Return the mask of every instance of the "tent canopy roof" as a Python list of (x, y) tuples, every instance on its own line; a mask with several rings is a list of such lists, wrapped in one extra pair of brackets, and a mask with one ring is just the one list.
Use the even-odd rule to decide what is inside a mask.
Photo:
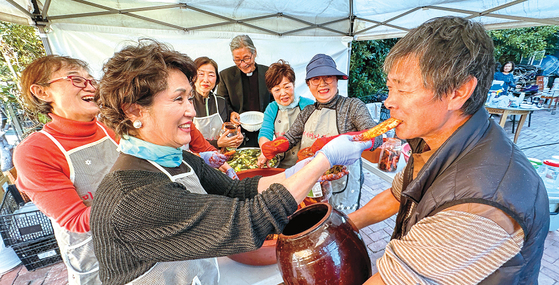
[(93, 1), (79, 0), (7, 0), (0, 3), (0, 20), (36, 25), (40, 27), (51, 24), (80, 24), (100, 26), (168, 30), (178, 30), (188, 33), (205, 32), (209, 31), (284, 36), (319, 37), (348, 37), (346, 41), (401, 37), (411, 29), (434, 17), (451, 15), (469, 18), (482, 23), (489, 29), (496, 29), (542, 25), (559, 25), (559, 0), (377, 0), (337, 0), (325, 1), (309, 0), (305, 1), (295, 0), (277, 1), (255, 0), (192, 0), (188, 1), (170, 0), (97, 0)]
[[(354, 40), (363, 40), (402, 37), (410, 30), (431, 18), (450, 15), (469, 18), (485, 25), (486, 29), (495, 29), (544, 25), (559, 25), (559, 0), (304, 0), (83, 0), (0, 0), (0, 20), (37, 26), (48, 54), (59, 54), (81, 59), (89, 63), (94, 76), (100, 78), (103, 64), (126, 43), (142, 37), (152, 38), (170, 45), (191, 57), (208, 56), (216, 61), (222, 69), (232, 65), (229, 43), (232, 37), (239, 34), (249, 34), (258, 50), (257, 63), (268, 65), (280, 59), (287, 60), (296, 72), (296, 94), (312, 98), (304, 80), (308, 61), (317, 53), (332, 55), (340, 71), (349, 72), (350, 50), (347, 44)], [(339, 94), (347, 95), (347, 80), (338, 81)]]

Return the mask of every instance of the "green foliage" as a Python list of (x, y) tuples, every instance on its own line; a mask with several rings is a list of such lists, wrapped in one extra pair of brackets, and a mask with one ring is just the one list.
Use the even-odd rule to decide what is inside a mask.
[[(382, 65), (387, 54), (397, 41), (397, 39), (384, 39), (386, 40), (363, 41), (356, 41), (352, 42), (348, 91), (350, 97), (356, 97), (362, 99), (365, 103), (381, 101), (380, 95), (387, 92), (385, 85), (386, 83), (386, 76), (382, 70)], [(504, 63), (509, 60), (519, 63), (523, 54), (526, 58), (536, 51), (546, 50), (546, 54), (553, 54), (559, 50), (559, 26), (542, 26), (540, 27), (534, 27), (488, 31), (488, 33), (493, 39), (495, 47), (495, 57), (498, 62)]]
[(520, 62), (523, 55), (526, 57), (530, 56), (533, 52), (546, 50), (546, 54), (554, 54), (559, 48), (558, 43), (559, 37), (558, 39), (559, 26), (542, 26), (538, 27), (534, 27), (487, 31), (488, 33), (493, 39), (495, 47), (495, 59), (502, 64), (508, 61)]
[(17, 86), (19, 75), (24, 68), (35, 59), (45, 55), (44, 48), (40, 39), (35, 33), (35, 28), (28, 26), (24, 26), (0, 21), (0, 48), (2, 52), (0, 59), (0, 83), (1, 87), (0, 96), (4, 102), (15, 102), (19, 92)]
[[(24, 26), (0, 21), (0, 103), (3, 116), (8, 117), (12, 123), (15, 123), (15, 128), (18, 134), (19, 139), (40, 127), (41, 123), (45, 123), (49, 119), (44, 116), (36, 118), (36, 114), (25, 112), (19, 96), (20, 92), (18, 87), (19, 77), (24, 68), (34, 60), (39, 57), (45, 56), (45, 51), (40, 38), (36, 35), (34, 27), (28, 26)], [(10, 114), (15, 115), (14, 119)]]
[(397, 41), (397, 39), (386, 39), (382, 40), (360, 41), (352, 41), (352, 51), (351, 55), (348, 88), (349, 97), (356, 97), (361, 99), (367, 103), (380, 101), (379, 92), (386, 92), (386, 76), (382, 69), (383, 62), (386, 56), (392, 47)]

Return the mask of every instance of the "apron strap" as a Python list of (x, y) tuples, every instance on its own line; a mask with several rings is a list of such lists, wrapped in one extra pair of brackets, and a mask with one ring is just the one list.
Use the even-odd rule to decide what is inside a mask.
[(75, 173), (73, 165), (68, 153), (59, 142), (59, 141), (50, 134), (43, 130), (38, 131), (43, 134), (49, 138), (60, 150), (64, 155), (69, 167), (70, 173), (70, 180), (73, 184), (74, 183), (75, 177)]
[(176, 182), (176, 179), (191, 175), (192, 173), (193, 175), (193, 168), (187, 163), (183, 160), (182, 163), (183, 163), (189, 167), (189, 172), (179, 174), (174, 176), (172, 175), (160, 165), (153, 161), (149, 160), (146, 160), (149, 162), (157, 168), (166, 175), (167, 175), (172, 182)]
[(118, 145), (114, 139), (110, 136), (105, 128), (98, 122), (96, 122), (98, 126), (102, 129), (107, 137), (117, 146), (118, 146)]

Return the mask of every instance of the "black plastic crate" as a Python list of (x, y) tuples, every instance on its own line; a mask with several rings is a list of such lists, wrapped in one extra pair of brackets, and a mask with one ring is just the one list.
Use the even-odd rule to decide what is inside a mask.
[(59, 248), (54, 235), (42, 238), (29, 242), (20, 243), (12, 246), (12, 248), (20, 259), (28, 271), (32, 271), (36, 269), (56, 263), (62, 260)]
[(4, 195), (0, 210), (0, 233), (6, 246), (10, 246), (25, 242), (29, 242), (41, 238), (53, 235), (54, 231), (50, 219), (38, 210), (25, 211), (25, 207), (33, 209), (33, 204), (29, 203), (25, 205), (17, 189), (14, 185), (10, 185)]
[(2, 202), (0, 205), (0, 215), (3, 215), (12, 214), (22, 206), (25, 204), (25, 203), (19, 192), (15, 186), (16, 185), (8, 185), (3, 197)]

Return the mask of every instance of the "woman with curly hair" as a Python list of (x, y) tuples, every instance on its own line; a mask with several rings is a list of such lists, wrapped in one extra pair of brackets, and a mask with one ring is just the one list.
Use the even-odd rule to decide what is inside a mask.
[(104, 284), (217, 284), (219, 278), (216, 257), (254, 250), (262, 245), (267, 235), (281, 232), (292, 214), (322, 173), (335, 164), (343, 164), (357, 160), (364, 148), (371, 147), (370, 143), (351, 142), (348, 137), (342, 136), (326, 145), (313, 159), (303, 161), (282, 173), (271, 176), (234, 180), (204, 163), (202, 159), (180, 148), (191, 140), (190, 132), (195, 114), (192, 102), (192, 82), (196, 75), (196, 68), (189, 57), (152, 40), (141, 40), (139, 44), (126, 47), (106, 62), (98, 94), (102, 120), (122, 137), (119, 146), (120, 153), (113, 167), (100, 184), (92, 212), (92, 229), (96, 254), (100, 263), (100, 277)]

